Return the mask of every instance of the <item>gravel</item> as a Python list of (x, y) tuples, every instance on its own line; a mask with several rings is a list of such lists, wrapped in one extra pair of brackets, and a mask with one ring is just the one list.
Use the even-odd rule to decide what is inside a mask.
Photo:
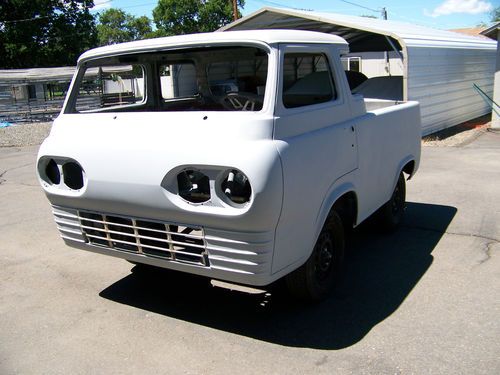
[(422, 142), (422, 146), (427, 147), (459, 147), (464, 146), (468, 144), (476, 139), (482, 134), (487, 131), (487, 127), (478, 128), (466, 130), (445, 138), (432, 138), (432, 135), (423, 139)]
[(422, 146), (427, 147), (429, 146), (434, 147), (462, 147), (472, 142), (485, 132), (487, 131), (491, 124), (491, 115), (489, 114), (463, 123), (450, 128), (445, 129), (427, 136), (422, 139)]
[(48, 135), (51, 128), (52, 122), (42, 122), (38, 123), (20, 124), (4, 128), (0, 128), (0, 147), (17, 147), (41, 144)]

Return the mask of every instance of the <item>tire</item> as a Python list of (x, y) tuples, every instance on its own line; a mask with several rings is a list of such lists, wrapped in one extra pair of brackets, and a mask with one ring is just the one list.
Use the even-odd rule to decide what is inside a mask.
[(304, 265), (286, 276), (286, 284), (291, 295), (297, 299), (308, 302), (318, 302), (326, 298), (333, 289), (340, 277), (344, 259), (345, 244), (344, 231), (342, 221), (336, 212), (332, 211), (325, 223), (318, 238), (311, 255)]
[(384, 204), (380, 209), (378, 215), (378, 221), (382, 230), (387, 231), (395, 231), (399, 226), (401, 224), (406, 206), (406, 188), (404, 175), (402, 171), (399, 176), (397, 184), (389, 201)]

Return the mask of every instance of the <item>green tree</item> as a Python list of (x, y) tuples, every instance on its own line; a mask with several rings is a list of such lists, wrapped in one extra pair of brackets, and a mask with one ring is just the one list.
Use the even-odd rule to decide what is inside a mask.
[(82, 52), (97, 45), (97, 36), (94, 18), (90, 13), (90, 9), (94, 6), (93, 0), (5, 0), (0, 3), (0, 67), (7, 68), (45, 67), (67, 65), (75, 65), (78, 57)]
[[(199, 28), (199, 32), (209, 32), (214, 31), (225, 25), (230, 24), (233, 20), (233, 6), (231, 0), (214, 0), (210, 1), (205, 1), (199, 9), (199, 16), (198, 20)], [(237, 18), (241, 17), (240, 11)]]
[(152, 24), (151, 19), (146, 16), (142, 16), (138, 17), (134, 17), (130, 22), (130, 29), (133, 36), (133, 40), (136, 40), (149, 38), (153, 35)]
[[(159, 0), (157, 5), (153, 12), (153, 19), (158, 30), (158, 32), (164, 35), (174, 35), (214, 31), (223, 26), (231, 22), (233, 18), (232, 0)], [(244, 8), (244, 0), (237, 0), (238, 8)], [(238, 17), (242, 16), (238, 10)]]
[(491, 22), (495, 23), (496, 22), (500, 22), (500, 6), (493, 9), (493, 11), (491, 13)]
[(100, 45), (106, 45), (142, 39), (148, 37), (152, 32), (151, 21), (147, 16), (136, 17), (123, 11), (122, 9), (110, 8), (99, 15), (99, 22), (97, 26), (98, 37)]

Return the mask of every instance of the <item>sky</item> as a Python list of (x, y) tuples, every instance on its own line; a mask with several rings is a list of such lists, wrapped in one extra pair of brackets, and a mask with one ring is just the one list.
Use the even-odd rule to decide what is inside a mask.
[[(242, 15), (247, 15), (263, 7), (277, 7), (303, 9), (352, 15), (372, 15), (380, 18), (382, 8), (386, 7), (388, 19), (417, 24), (424, 26), (442, 29), (464, 28), (477, 26), (480, 22), (490, 23), (490, 11), (500, 5), (500, 0), (420, 0), (416, 1), (378, 0), (271, 0), (247, 0)], [(131, 14), (138, 16), (145, 15), (152, 18), (152, 12), (158, 1), (148, 0), (94, 0), (95, 5), (94, 12), (98, 12), (111, 7), (120, 8)]]

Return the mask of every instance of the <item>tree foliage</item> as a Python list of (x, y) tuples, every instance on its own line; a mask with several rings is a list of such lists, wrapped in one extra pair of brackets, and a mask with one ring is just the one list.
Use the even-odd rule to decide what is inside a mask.
[(0, 4), (0, 67), (7, 68), (46, 67), (68, 65), (75, 65), (78, 57), (82, 52), (97, 45), (97, 36), (94, 19), (89, 10), (94, 6), (93, 0), (3, 0)]
[[(229, 23), (233, 20), (233, 9), (231, 0), (159, 0), (157, 5), (153, 12), (153, 19), (159, 32), (164, 35), (174, 35), (214, 31), (223, 26)], [(243, 8), (244, 4), (244, 0), (237, 0), (238, 8)], [(238, 17), (242, 16), (238, 10)]]
[(142, 39), (152, 36), (152, 30), (151, 21), (147, 16), (136, 17), (123, 11), (122, 9), (110, 8), (99, 15), (99, 23), (97, 26), (98, 37), (100, 45), (105, 45), (118, 43)]
[(500, 6), (493, 9), (493, 11), (491, 13), (491, 22), (495, 23), (496, 22), (500, 22)]

